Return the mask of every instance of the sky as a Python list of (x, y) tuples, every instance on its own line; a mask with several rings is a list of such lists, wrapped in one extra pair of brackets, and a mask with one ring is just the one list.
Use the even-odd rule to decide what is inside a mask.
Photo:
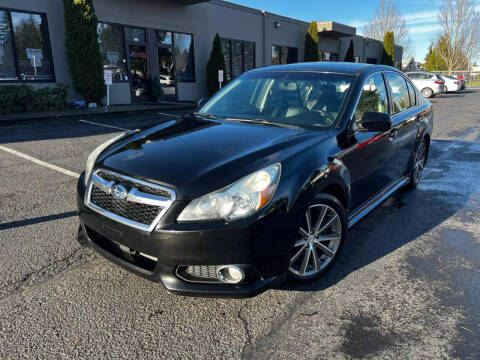
[[(231, 2), (306, 21), (316, 20), (321, 21), (335, 21), (356, 27), (360, 36), (365, 25), (374, 13), (379, 0), (268, 0), (228, 0)], [(430, 43), (440, 29), (437, 19), (437, 14), (442, 0), (393, 0), (393, 2), (404, 16), (414, 46), (413, 53), (416, 61), (424, 61)], [(476, 0), (478, 12), (480, 10), (480, 0)]]

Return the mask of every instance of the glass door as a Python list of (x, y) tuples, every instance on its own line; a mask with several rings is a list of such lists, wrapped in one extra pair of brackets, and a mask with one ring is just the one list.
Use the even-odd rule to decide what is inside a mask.
[(160, 30), (155, 30), (155, 42), (158, 58), (158, 81), (156, 77), (154, 79), (157, 83), (154, 87), (158, 87), (161, 91), (156, 91), (156, 95), (160, 100), (175, 101), (177, 98), (177, 92), (175, 70), (175, 66), (173, 49), (172, 32)]
[(146, 101), (151, 101), (151, 81), (148, 64), (145, 29), (125, 27), (125, 33), (128, 50), (128, 60), (131, 84), (132, 100), (133, 102)]

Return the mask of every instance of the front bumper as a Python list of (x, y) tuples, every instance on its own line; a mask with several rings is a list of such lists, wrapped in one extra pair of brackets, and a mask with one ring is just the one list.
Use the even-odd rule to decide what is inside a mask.
[[(82, 245), (88, 245), (110, 261), (134, 273), (163, 284), (168, 291), (184, 295), (215, 297), (247, 297), (254, 296), (284, 280), (298, 228), (295, 213), (286, 214), (278, 210), (273, 210), (260, 218), (249, 221), (244, 221), (232, 226), (219, 221), (199, 224), (189, 223), (182, 224), (176, 223), (174, 215), (183, 204), (174, 203), (165, 215), (165, 221), (158, 230), (149, 232), (133, 228), (105, 217), (85, 206), (84, 201), (85, 188), (82, 176), (79, 180), (77, 188), (78, 192), (77, 198), (78, 212), (80, 220), (79, 241)], [(177, 275), (177, 267), (189, 265), (240, 265), (245, 271), (246, 277), (244, 281), (238, 284), (190, 282)]]

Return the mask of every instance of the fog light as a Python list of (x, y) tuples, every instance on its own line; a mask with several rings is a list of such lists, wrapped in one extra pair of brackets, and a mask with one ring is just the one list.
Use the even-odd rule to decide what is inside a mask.
[(245, 277), (245, 275), (243, 271), (240, 267), (231, 265), (227, 265), (227, 266), (220, 267), (217, 271), (217, 276), (220, 281), (227, 283), (238, 283), (242, 281)]

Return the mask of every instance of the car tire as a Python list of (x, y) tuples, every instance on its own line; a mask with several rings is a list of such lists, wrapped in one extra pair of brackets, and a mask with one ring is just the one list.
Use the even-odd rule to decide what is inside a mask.
[(306, 209), (302, 222), (299, 226), (299, 230), (298, 237), (293, 245), (292, 256), (289, 263), (288, 272), (288, 277), (297, 282), (309, 282), (318, 278), (323, 274), (328, 271), (335, 262), (340, 254), (345, 240), (348, 229), (346, 212), (344, 207), (339, 200), (332, 196), (327, 194), (320, 194)]
[(428, 153), (428, 145), (426, 139), (423, 137), (417, 148), (414, 155), (413, 161), (412, 168), (410, 172), (410, 177), (409, 188), (416, 188), (420, 182), (423, 174), (424, 168), (426, 164)]
[(426, 98), (430, 98), (433, 97), (434, 93), (433, 95), (433, 90), (429, 88), (425, 88), (421, 90), (422, 95)]

